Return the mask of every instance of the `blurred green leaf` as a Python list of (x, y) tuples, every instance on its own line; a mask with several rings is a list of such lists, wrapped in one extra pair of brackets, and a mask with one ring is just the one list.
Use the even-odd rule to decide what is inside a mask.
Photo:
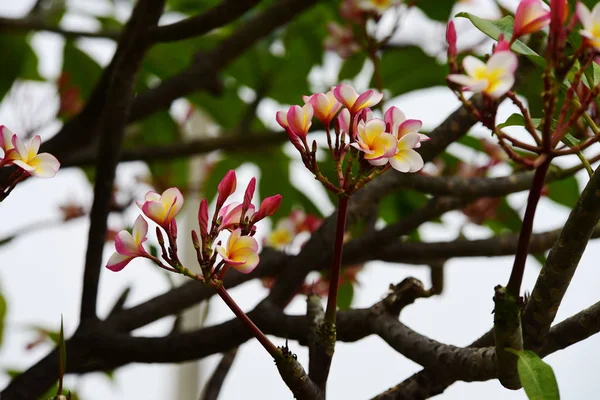
[[(392, 96), (397, 96), (415, 90), (441, 85), (443, 85), (448, 71), (446, 66), (438, 63), (435, 58), (428, 55), (420, 48), (415, 46), (405, 46), (386, 50), (382, 55), (380, 72), (384, 87), (391, 92)], [(370, 82), (372, 87), (376, 86), (374, 79)]]
[(226, 88), (220, 96), (216, 97), (206, 92), (197, 92), (187, 97), (192, 103), (210, 116), (217, 124), (226, 129), (232, 130), (238, 125), (248, 106), (237, 94), (237, 86), (233, 86), (229, 88)]
[(551, 182), (547, 187), (548, 191), (547, 197), (557, 203), (565, 206), (571, 209), (575, 206), (580, 195), (580, 189), (578, 181), (575, 176), (570, 176), (561, 180)]
[(366, 54), (362, 52), (353, 55), (347, 59), (343, 61), (342, 66), (338, 75), (338, 81), (344, 81), (342, 80), (352, 79), (357, 76), (362, 69), (365, 63), (366, 59)]
[(450, 14), (457, 0), (421, 0), (416, 3), (416, 7), (423, 11), (427, 17), (434, 20), (447, 22), (450, 18)]
[(166, 4), (166, 9), (173, 11), (178, 11), (182, 13), (189, 14), (195, 14), (199, 13), (220, 3), (220, 0), (206, 0), (202, 1), (194, 0), (168, 0)]
[(7, 314), (7, 304), (5, 299), (3, 295), (0, 293), (0, 346), (2, 345), (3, 339), (4, 330), (6, 314)]
[(83, 100), (87, 99), (92, 92), (102, 72), (102, 67), (92, 58), (86, 53), (77, 47), (73, 41), (67, 41), (64, 47), (62, 72), (69, 85), (76, 86)]
[(513, 349), (506, 349), (518, 357), (517, 367), (521, 383), (527, 395), (530, 400), (560, 400), (559, 390), (556, 378), (551, 366), (544, 362), (538, 355), (531, 351), (517, 351)]
[[(179, 141), (181, 137), (177, 123), (172, 118), (168, 112), (165, 111), (153, 114), (137, 124), (135, 130), (126, 136), (125, 147), (165, 145)], [(153, 182), (157, 190), (161, 192), (169, 187), (174, 186), (184, 188), (188, 186), (189, 163), (187, 159), (183, 158), (177, 158), (171, 161), (153, 161), (148, 163), (149, 168), (153, 178)]]
[(354, 293), (354, 288), (351, 282), (346, 281), (340, 284), (338, 288), (337, 306), (341, 310), (345, 310), (350, 308), (352, 304)]
[(41, 80), (37, 70), (37, 57), (27, 41), (25, 34), (1, 33), (0, 38), (0, 51), (2, 55), (2, 69), (0, 75), (0, 102), (2, 101), (11, 88), (15, 80), (19, 78)]

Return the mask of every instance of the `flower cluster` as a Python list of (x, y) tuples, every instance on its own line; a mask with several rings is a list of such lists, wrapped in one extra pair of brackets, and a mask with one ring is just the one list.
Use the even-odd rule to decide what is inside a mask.
[[(418, 132), (422, 126), (421, 120), (408, 119), (397, 107), (391, 107), (386, 111), (383, 119), (377, 118), (371, 108), (382, 100), (382, 94), (373, 90), (358, 94), (354, 88), (346, 84), (340, 84), (327, 93), (319, 93), (304, 97), (304, 106), (294, 105), (286, 111), (279, 111), (276, 116), (276, 120), (286, 131), (290, 140), (298, 150), (306, 167), (329, 189), (335, 192), (349, 194), (374, 176), (390, 166), (400, 172), (415, 172), (423, 168), (423, 159), (415, 150), (428, 137)], [(312, 124), (313, 117), (317, 118), (325, 127), (330, 151), (336, 163), (339, 186), (334, 185), (321, 174), (315, 158), (317, 147), (315, 141), (310, 147), (307, 141), (307, 134)], [(352, 175), (352, 164), (356, 158), (360, 159), (360, 169), (356, 180)], [(350, 153), (346, 165), (346, 174), (342, 172), (345, 156)], [(331, 134), (332, 121), (335, 134)]]
[(52, 155), (48, 153), (37, 153), (41, 144), (41, 137), (37, 134), (30, 140), (29, 144), (24, 144), (17, 135), (12, 132), (4, 125), (0, 125), (0, 148), (3, 154), (0, 158), (0, 167), (15, 165), (18, 169), (10, 178), (6, 186), (0, 188), (0, 201), (7, 197), (17, 184), (28, 176), (47, 178), (54, 177), (60, 166), (59, 161)]
[[(243, 273), (250, 273), (259, 264), (258, 244), (254, 236), (256, 222), (275, 213), (281, 201), (281, 194), (265, 198), (257, 211), (251, 202), (255, 191), (256, 180), (253, 178), (246, 189), (243, 202), (224, 205), (228, 198), (235, 192), (237, 185), (235, 171), (229, 171), (218, 186), (218, 195), (214, 214), (209, 227), (208, 204), (206, 198), (201, 201), (198, 212), (199, 234), (192, 230), (192, 239), (204, 278), (195, 275), (181, 264), (177, 254), (177, 226), (175, 218), (182, 208), (184, 201), (183, 194), (176, 188), (169, 188), (161, 194), (150, 191), (145, 197), (144, 201), (136, 202), (143, 215), (138, 216), (131, 233), (125, 230), (118, 233), (115, 238), (115, 252), (108, 261), (107, 268), (113, 271), (120, 271), (132, 260), (137, 257), (148, 258), (164, 269), (185, 274), (200, 280), (212, 282), (213, 278), (221, 279), (228, 267), (232, 267)], [(167, 265), (147, 251), (142, 244), (147, 240), (148, 224), (144, 216), (157, 224), (156, 233), (162, 252), (162, 257)], [(224, 231), (231, 232), (224, 246), (217, 238)], [(168, 249), (165, 243), (163, 233), (167, 235)], [(217, 254), (222, 259), (217, 263)]]

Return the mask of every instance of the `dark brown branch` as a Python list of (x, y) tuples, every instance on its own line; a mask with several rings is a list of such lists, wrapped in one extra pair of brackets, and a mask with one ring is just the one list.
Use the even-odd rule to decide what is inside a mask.
[(260, 2), (260, 0), (226, 0), (199, 15), (190, 17), (174, 23), (157, 27), (151, 30), (150, 37), (153, 42), (171, 42), (204, 35), (212, 30), (228, 24), (236, 20)]
[(316, 295), (309, 295), (307, 298), (307, 316), (309, 327), (308, 339), (309, 357), (309, 378), (319, 387), (321, 391), (325, 392), (332, 359), (334, 352), (334, 346), (331, 344), (335, 342), (335, 335), (331, 341), (330, 333), (324, 331), (326, 328), (323, 323), (324, 317), (324, 312), (320, 297)]
[(234, 361), (238, 351), (238, 347), (235, 347), (223, 354), (223, 356), (210, 378), (205, 387), (202, 395), (201, 400), (217, 400), (226, 377)]
[(600, 217), (600, 173), (598, 169), (587, 184), (577, 203), (568, 218), (560, 235), (549, 254), (547, 260), (540, 273), (529, 300), (523, 313), (523, 332), (526, 348), (536, 351), (543, 346), (546, 336), (555, 317), (561, 302)]
[(107, 226), (107, 221), (113, 193), (113, 184), (128, 113), (133, 99), (133, 91), (139, 68), (149, 44), (146, 32), (148, 28), (156, 25), (162, 13), (165, 0), (151, 0), (137, 3), (132, 13), (132, 17), (126, 27), (118, 49), (112, 62), (115, 67), (109, 81), (106, 102), (98, 130), (100, 141), (98, 152), (101, 156), (96, 164), (96, 176), (94, 188), (94, 200), (90, 214), (90, 225), (83, 280), (83, 289), (80, 318), (83, 324), (84, 320), (97, 318), (96, 307), (97, 293)]

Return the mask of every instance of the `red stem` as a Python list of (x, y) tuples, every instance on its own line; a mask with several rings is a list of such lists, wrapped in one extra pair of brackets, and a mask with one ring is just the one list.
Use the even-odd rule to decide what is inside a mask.
[(337, 218), (333, 258), (330, 271), (328, 301), (325, 316), (325, 322), (334, 325), (336, 320), (338, 286), (339, 282), (342, 258), (343, 243), (346, 223), (349, 198), (345, 196), (340, 196), (338, 199), (338, 203)]
[(281, 354), (279, 350), (238, 306), (236, 302), (232, 299), (226, 290), (221, 284), (215, 289), (219, 295), (236, 316), (242, 323), (248, 327), (254, 336), (274, 359), (278, 359)]
[(507, 287), (507, 292), (515, 296), (519, 296), (520, 290), (525, 268), (526, 261), (528, 254), (528, 249), (532, 233), (535, 213), (541, 194), (544, 185), (545, 177), (551, 163), (551, 157), (548, 157), (537, 169), (535, 173), (532, 186), (529, 193), (527, 206), (520, 233), (517, 250), (513, 266)]

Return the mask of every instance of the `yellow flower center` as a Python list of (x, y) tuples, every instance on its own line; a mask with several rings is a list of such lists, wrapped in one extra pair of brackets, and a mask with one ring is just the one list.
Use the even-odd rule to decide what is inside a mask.
[(594, 22), (592, 27), (591, 30), (592, 35), (596, 38), (600, 38), (600, 22)]
[(500, 79), (504, 72), (501, 68), (489, 69), (488, 70), (486, 66), (482, 66), (475, 69), (474, 74), (474, 78), (478, 80), (487, 80), (487, 86), (485, 91), (491, 90), (494, 86), (500, 83)]
[(290, 244), (293, 240), (293, 236), (291, 232), (287, 230), (283, 229), (279, 229), (272, 232), (267, 241), (269, 245), (275, 248), (281, 248), (286, 246)]

